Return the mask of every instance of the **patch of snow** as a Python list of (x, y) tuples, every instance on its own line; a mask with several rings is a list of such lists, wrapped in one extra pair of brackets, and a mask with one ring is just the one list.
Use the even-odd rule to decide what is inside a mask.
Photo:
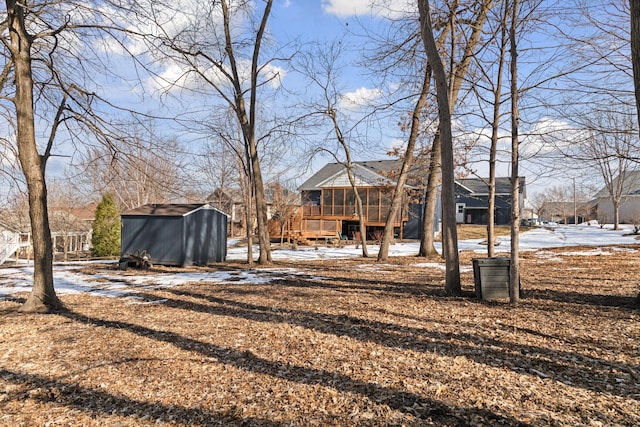
[[(58, 263), (54, 264), (54, 279), (57, 293), (62, 295), (80, 293), (109, 297), (132, 297), (142, 289), (153, 289), (176, 286), (187, 283), (248, 283), (259, 284), (268, 283), (285, 275), (309, 277), (308, 272), (290, 268), (278, 268), (236, 271), (185, 272), (138, 275), (126, 275), (114, 268), (113, 272), (102, 273), (91, 276), (75, 271), (96, 262)], [(521, 251), (536, 251), (542, 262), (562, 261), (561, 255), (544, 250), (557, 247), (588, 246), (598, 249), (566, 253), (566, 255), (605, 255), (611, 253), (598, 248), (605, 245), (618, 245), (638, 243), (633, 235), (627, 234), (633, 229), (629, 226), (623, 226), (618, 230), (596, 226), (592, 224), (560, 225), (551, 228), (535, 228), (522, 233), (519, 238)], [(317, 245), (313, 247), (299, 247), (295, 249), (280, 249), (272, 251), (273, 260), (309, 260), (353, 258), (361, 256), (362, 250), (354, 245), (339, 247)], [(21, 292), (30, 292), (33, 282), (33, 265), (26, 262), (23, 266), (0, 268), (0, 299)], [(415, 256), (418, 252), (420, 242), (399, 242), (389, 247), (389, 256)], [(247, 247), (237, 247), (238, 239), (230, 239), (227, 260), (245, 260)], [(474, 239), (459, 242), (459, 250), (467, 250), (486, 255), (486, 247), (478, 247), (483, 239)], [(510, 249), (510, 236), (502, 236), (495, 253), (508, 253)], [(427, 262), (415, 266), (444, 270), (444, 263)], [(365, 264), (366, 271), (376, 271), (384, 268), (386, 264)], [(376, 245), (368, 245), (370, 256), (375, 256), (380, 248)], [(472, 271), (471, 266), (462, 266), (461, 272)], [(613, 248), (609, 250), (634, 251), (630, 248)], [(435, 248), (441, 252), (441, 246), (438, 242)], [(258, 252), (257, 245), (253, 249), (257, 258)], [(160, 303), (143, 301), (138, 303)]]

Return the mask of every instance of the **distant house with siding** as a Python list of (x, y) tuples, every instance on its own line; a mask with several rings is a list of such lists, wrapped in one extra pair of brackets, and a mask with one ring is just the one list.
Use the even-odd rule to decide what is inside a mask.
[[(301, 185), (297, 188), (301, 192), (302, 208), (291, 229), (292, 233), (298, 233), (302, 238), (351, 237), (359, 231), (359, 222), (356, 211), (356, 197), (350, 182), (346, 166), (341, 163), (328, 163)], [(382, 230), (388, 217), (392, 194), (402, 162), (398, 160), (354, 161), (352, 169), (358, 191), (362, 200), (364, 220), (368, 234)], [(406, 193), (403, 197), (402, 207), (394, 219), (394, 227), (398, 236), (402, 237), (404, 224), (409, 218), (408, 198)], [(405, 185), (406, 190), (412, 190), (412, 185)]]
[[(469, 179), (459, 179), (455, 181), (456, 222), (467, 224), (488, 224), (489, 178), (471, 178)], [(508, 225), (511, 221), (511, 209), (512, 203), (510, 178), (504, 177), (497, 177), (495, 181), (495, 209), (494, 220), (496, 225)], [(522, 219), (522, 213), (524, 208), (526, 196), (526, 182), (525, 177), (519, 177), (519, 207)]]
[[(614, 188), (621, 184), (621, 204), (619, 208), (619, 221), (622, 223), (640, 223), (640, 171), (628, 171), (620, 176), (616, 177), (612, 183)], [(609, 192), (605, 186), (595, 195), (593, 200), (589, 202), (592, 218), (594, 217), (601, 223), (613, 222), (614, 216), (614, 209), (612, 199)]]

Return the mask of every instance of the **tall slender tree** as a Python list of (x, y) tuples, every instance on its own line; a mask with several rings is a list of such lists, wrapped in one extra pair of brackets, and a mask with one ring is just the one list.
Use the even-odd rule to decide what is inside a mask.
[(442, 168), (442, 195), (443, 229), (442, 233), (443, 251), (446, 265), (445, 288), (446, 292), (451, 295), (460, 295), (461, 291), (456, 221), (455, 214), (454, 175), (453, 144), (451, 125), (451, 113), (449, 101), (449, 90), (445, 71), (436, 44), (431, 23), (429, 0), (418, 0), (418, 6), (420, 15), (421, 35), (430, 65), (433, 70), (438, 102), (439, 129), (442, 142), (441, 160)]
[(498, 30), (494, 37), (498, 45), (497, 70), (496, 81), (492, 88), (493, 96), (493, 108), (491, 122), (491, 141), (489, 155), (489, 181), (488, 186), (489, 190), (488, 203), (487, 228), (487, 253), (488, 257), (495, 257), (495, 209), (496, 187), (496, 168), (498, 143), (501, 112), (503, 76), (507, 45), (507, 20), (509, 8), (503, 3), (501, 9)]
[(640, 122), (640, 0), (630, 0), (630, 38), (633, 75), (634, 88), (636, 105), (637, 120)]
[[(266, 90), (277, 84), (280, 78), (279, 69), (272, 63), (289, 58), (274, 56), (267, 58), (263, 48), (268, 42), (267, 25), (271, 15), (273, 0), (265, 0), (252, 2), (223, 0), (212, 2), (191, 2), (188, 11), (183, 10), (184, 5), (144, 0), (128, 0), (142, 25), (153, 29), (144, 36), (150, 52), (154, 52), (154, 59), (160, 62), (170, 63), (182, 71), (175, 79), (160, 75), (156, 77), (160, 86), (168, 92), (177, 87), (192, 93), (216, 95), (208, 98), (215, 104), (223, 103), (233, 111), (241, 133), (255, 205), (259, 250), (258, 264), (271, 263), (270, 242), (261, 155), (261, 136), (258, 129), (261, 119), (260, 101), (267, 103), (267, 98), (261, 96), (261, 90)], [(206, 119), (198, 118), (199, 121), (217, 121), (211, 117), (215, 112), (210, 112)], [(193, 119), (189, 125), (208, 127), (209, 123), (199, 124)], [(172, 21), (163, 18), (168, 15), (181, 17)], [(225, 109), (219, 107), (220, 115), (226, 114)], [(147, 69), (153, 69), (154, 64), (146, 64)], [(217, 122), (224, 123), (222, 119)]]
[(339, 87), (339, 77), (341, 70), (340, 61), (342, 53), (342, 46), (340, 42), (334, 42), (321, 49), (314, 50), (308, 55), (301, 55), (299, 59), (298, 71), (307, 78), (318, 91), (318, 100), (304, 107), (309, 113), (306, 119), (311, 126), (323, 128), (328, 120), (331, 129), (326, 139), (337, 141), (336, 147), (315, 146), (311, 148), (313, 154), (320, 152), (327, 153), (345, 169), (349, 183), (354, 195), (355, 205), (355, 213), (358, 219), (358, 226), (363, 257), (369, 257), (366, 232), (365, 215), (361, 194), (358, 190), (356, 166), (352, 156), (353, 142), (350, 138), (343, 124), (347, 119), (341, 113), (341, 103), (344, 97)]
[(45, 177), (46, 163), (51, 153), (52, 143), (55, 138), (56, 122), (53, 126), (47, 147), (42, 155), (38, 151), (36, 140), (33, 89), (32, 52), (34, 36), (28, 32), (25, 20), (25, 4), (14, 0), (6, 0), (9, 41), (5, 43), (10, 55), (14, 70), (15, 94), (12, 100), (15, 108), (18, 155), (27, 186), (29, 201), (29, 213), (31, 225), (34, 256), (34, 282), (32, 291), (20, 310), (30, 312), (47, 312), (59, 310), (63, 307), (55, 292), (53, 280), (53, 251), (47, 204), (47, 191)]
[(519, 9), (519, 0), (513, 0), (511, 12), (511, 19), (509, 31), (510, 49), (510, 75), (511, 81), (510, 85), (511, 105), (511, 180), (511, 238), (510, 283), (509, 295), (511, 304), (518, 304), (520, 297), (519, 241), (520, 213), (520, 190), (519, 167), (519, 126), (518, 85), (517, 60), (518, 52), (516, 36), (517, 32)]
[[(472, 17), (461, 20), (457, 20), (452, 16), (459, 12), (455, 9), (459, 3), (455, 2), (449, 12), (450, 16), (437, 44), (443, 43), (445, 34), (451, 34), (452, 46), (456, 45), (456, 39), (458, 32), (451, 28), (459, 21), (466, 22), (470, 29), (470, 34), (466, 36), (460, 59), (456, 61), (455, 52), (451, 50), (449, 61), (449, 81), (448, 85), (449, 95), (449, 106), (452, 114), (476, 51), (480, 45), (484, 25), (489, 11), (495, 6), (495, 2), (488, 0), (482, 0), (469, 9), (473, 11)], [(431, 256), (436, 254), (433, 233), (437, 203), (438, 186), (442, 167), (440, 160), (442, 147), (441, 132), (437, 131), (434, 137), (431, 153), (429, 174), (426, 193), (427, 199), (424, 205), (423, 216), (423, 227), (419, 255), (424, 256)]]
[(410, 133), (405, 151), (401, 168), (396, 184), (389, 213), (386, 220), (383, 237), (381, 242), (377, 260), (384, 261), (388, 259), (388, 254), (390, 242), (393, 238), (394, 224), (397, 215), (404, 200), (405, 187), (410, 169), (413, 163), (415, 146), (420, 133), (421, 117), (424, 108), (427, 103), (432, 73), (430, 67), (426, 66), (424, 72), (420, 94), (416, 102), (411, 118), (411, 122)]

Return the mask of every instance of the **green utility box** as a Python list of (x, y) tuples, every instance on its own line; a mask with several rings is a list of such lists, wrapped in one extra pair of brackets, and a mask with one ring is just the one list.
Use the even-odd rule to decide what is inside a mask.
[(472, 260), (473, 266), (475, 291), (478, 298), (489, 301), (509, 298), (511, 260), (507, 257), (494, 257), (490, 258), (476, 258)]

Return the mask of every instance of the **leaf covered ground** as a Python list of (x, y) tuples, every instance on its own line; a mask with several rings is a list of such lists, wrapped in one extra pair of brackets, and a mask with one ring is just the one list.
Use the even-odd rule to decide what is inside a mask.
[[(523, 299), (519, 306), (477, 300), (473, 294), (472, 254), (462, 253), (464, 297), (446, 297), (442, 266), (419, 258), (393, 258), (383, 264), (361, 259), (281, 263), (260, 272), (267, 280), (248, 283), (231, 279), (217, 283), (202, 281), (169, 288), (140, 286), (134, 298), (108, 298), (82, 294), (62, 296), (68, 312), (50, 315), (22, 314), (15, 311), (27, 295), (22, 293), (0, 303), (0, 426), (138, 426), (155, 425), (296, 426), (367, 425), (378, 426), (551, 425), (640, 426), (640, 311), (634, 302), (640, 288), (640, 245), (623, 247), (566, 249), (523, 253), (521, 264)], [(113, 274), (114, 266), (100, 265), (85, 268), (86, 275)], [(210, 268), (240, 271), (244, 266), (231, 263)], [(146, 273), (160, 275), (171, 269), (158, 268)]]

